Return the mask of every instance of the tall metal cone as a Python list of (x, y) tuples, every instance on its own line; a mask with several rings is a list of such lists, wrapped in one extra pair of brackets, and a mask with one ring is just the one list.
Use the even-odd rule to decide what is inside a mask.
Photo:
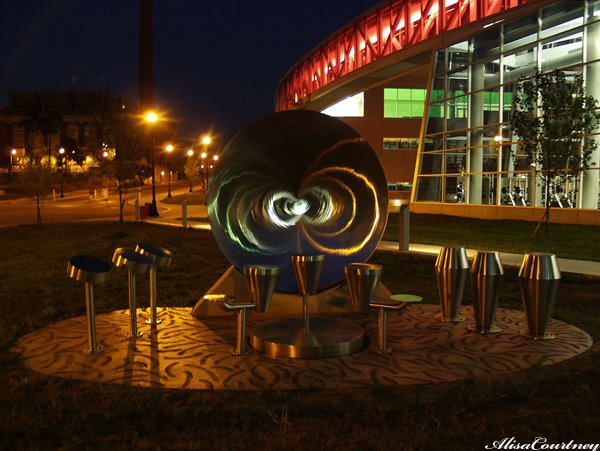
[(438, 255), (435, 265), (439, 297), (442, 313), (436, 317), (445, 322), (456, 322), (463, 321), (465, 318), (459, 315), (464, 291), (464, 286), (469, 269), (469, 265), (465, 248), (459, 247), (442, 247)]
[(324, 255), (320, 254), (314, 255), (291, 255), (291, 261), (300, 291), (304, 296), (317, 293), (324, 260)]
[(378, 265), (362, 263), (354, 263), (345, 266), (344, 270), (346, 281), (354, 311), (363, 313), (367, 312), (376, 288), (380, 279), (382, 271), (382, 266)]
[(519, 279), (523, 305), (526, 315), (528, 331), (522, 333), (532, 339), (551, 339), (556, 337), (546, 331), (550, 320), (556, 295), (561, 277), (556, 257), (552, 254), (531, 253), (525, 255), (519, 271)]
[(470, 272), (473, 291), (473, 307), (474, 311), (475, 327), (469, 327), (470, 330), (482, 333), (492, 333), (499, 332), (501, 329), (493, 325), (498, 302), (499, 286), (504, 273), (500, 257), (498, 252), (487, 252), (477, 251), (474, 256)]
[(246, 286), (251, 298), (255, 305), (255, 312), (264, 313), (268, 311), (275, 285), (280, 272), (279, 267), (270, 265), (249, 265), (244, 267), (244, 275)]

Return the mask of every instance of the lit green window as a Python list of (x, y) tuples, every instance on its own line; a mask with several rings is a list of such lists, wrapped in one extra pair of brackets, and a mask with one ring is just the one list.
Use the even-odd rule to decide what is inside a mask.
[(384, 88), (384, 118), (422, 118), (424, 113), (425, 93), (425, 89), (406, 89)]

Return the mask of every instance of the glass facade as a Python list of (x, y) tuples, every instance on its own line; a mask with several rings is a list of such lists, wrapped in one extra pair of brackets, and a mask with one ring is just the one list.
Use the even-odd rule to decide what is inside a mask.
[(532, 16), (490, 27), (467, 41), (460, 42), (437, 51), (432, 69), (430, 90), (425, 116), (426, 123), (417, 165), (417, 175), (414, 196), (415, 202), (439, 202), (487, 205), (542, 206), (548, 202), (557, 207), (599, 208), (600, 150), (596, 150), (592, 156), (592, 168), (564, 186), (559, 183), (551, 183), (551, 199), (544, 199), (542, 182), (520, 152), (517, 139), (510, 127), (513, 93), (520, 76), (534, 75), (536, 67), (545, 72), (559, 68), (568, 75), (583, 73), (588, 94), (600, 100), (600, 0), (582, 2), (561, 1), (540, 10)]

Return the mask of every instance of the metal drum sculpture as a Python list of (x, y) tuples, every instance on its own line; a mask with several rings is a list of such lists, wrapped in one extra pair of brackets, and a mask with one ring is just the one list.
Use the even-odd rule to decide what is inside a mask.
[(300, 292), (289, 256), (297, 254), (325, 254), (325, 262), (317, 291), (340, 285), (344, 279), (344, 266), (350, 263), (366, 261), (375, 249), (384, 231), (387, 215), (387, 185), (385, 175), (377, 157), (367, 142), (342, 121), (313, 111), (298, 110), (273, 114), (257, 121), (239, 132), (225, 147), (209, 183), (207, 199), (209, 220), (219, 248), (239, 272), (247, 265), (273, 265), (281, 268), (275, 290), (290, 293)]

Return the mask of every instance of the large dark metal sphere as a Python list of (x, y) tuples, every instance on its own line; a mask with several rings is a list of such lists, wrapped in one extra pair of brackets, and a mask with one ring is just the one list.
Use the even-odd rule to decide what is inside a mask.
[(348, 263), (366, 261), (375, 249), (384, 231), (387, 215), (387, 185), (385, 175), (376, 155), (366, 141), (342, 121), (316, 112), (303, 110), (277, 113), (261, 119), (240, 131), (225, 147), (212, 175), (208, 189), (208, 215), (217, 243), (230, 262), (239, 270), (250, 264), (278, 265), (281, 269), (276, 289), (285, 292), (299, 292), (289, 257), (294, 254), (326, 254), (319, 290), (340, 284), (344, 279), (343, 267)]

